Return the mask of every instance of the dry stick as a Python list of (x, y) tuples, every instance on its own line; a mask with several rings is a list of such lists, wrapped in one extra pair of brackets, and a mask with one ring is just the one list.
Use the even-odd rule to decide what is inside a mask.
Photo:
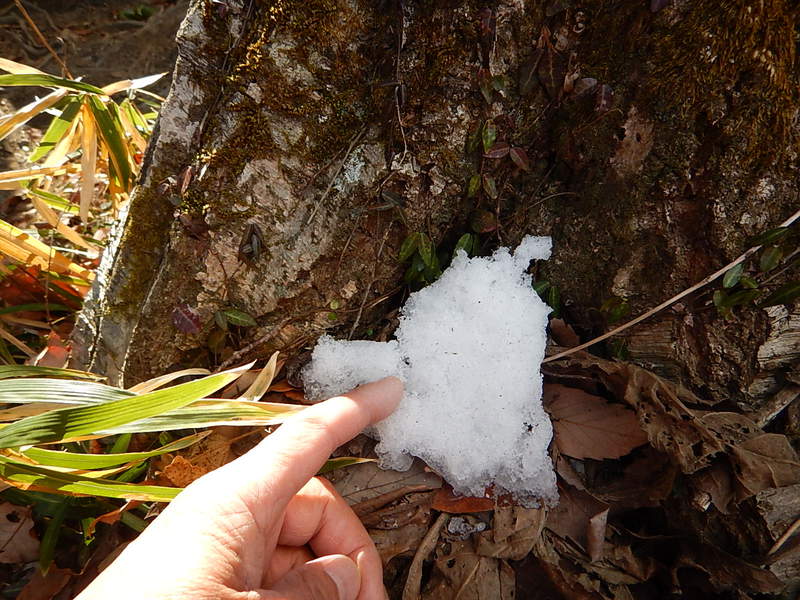
[(63, 74), (71, 79), (74, 79), (66, 64), (50, 45), (25, 8), (20, 0), (14, 0), (15, 4), (40, 41), (61, 67)]
[(371, 273), (369, 283), (365, 290), (363, 299), (347, 339), (351, 340), (359, 323), (369, 295), (372, 285), (374, 284), (377, 265), (389, 233), (391, 230), (391, 223), (385, 233), (380, 245)]
[(402, 600), (417, 600), (420, 596), (420, 589), (421, 583), (423, 562), (434, 548), (438, 540), (440, 532), (444, 524), (448, 517), (447, 513), (441, 513), (431, 528), (427, 533), (421, 542), (415, 554), (410, 566), (405, 586), (403, 591)]
[(768, 556), (773, 554), (779, 550), (786, 542), (800, 527), (800, 518), (798, 518), (784, 533), (775, 543), (770, 549), (767, 554)]
[(388, 492), (367, 500), (354, 504), (350, 507), (359, 517), (363, 517), (403, 497), (408, 494), (431, 491), (439, 488), (426, 484), (408, 485), (407, 486)]
[[(554, 361), (576, 353), (611, 337), (641, 322), (664, 309), (669, 307), (678, 301), (723, 275), (730, 269), (746, 260), (751, 255), (763, 247), (759, 245), (749, 249), (733, 261), (689, 288), (683, 291), (636, 318), (614, 329), (585, 343), (545, 358), (542, 363)], [(786, 228), (800, 218), (800, 209), (779, 225)]]

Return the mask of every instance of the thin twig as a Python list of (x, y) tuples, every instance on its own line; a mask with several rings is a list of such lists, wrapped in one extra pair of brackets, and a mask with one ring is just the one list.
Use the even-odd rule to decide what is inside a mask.
[(64, 75), (69, 78), (74, 79), (66, 64), (50, 45), (25, 8), (20, 0), (14, 0), (15, 4), (22, 15), (33, 30), (39, 40), (54, 58), (60, 66)]
[(434, 548), (438, 540), (440, 532), (448, 517), (447, 513), (441, 513), (433, 525), (423, 539), (417, 549), (410, 566), (405, 586), (403, 591), (402, 600), (417, 600), (420, 596), (420, 589), (421, 583), (423, 562)]
[(365, 290), (363, 299), (347, 339), (351, 340), (359, 323), (372, 286), (375, 280), (375, 274), (380, 257), (389, 233), (391, 230), (391, 222), (385, 232), (373, 264), (369, 282)]
[(777, 552), (786, 542), (800, 527), (800, 517), (794, 521), (794, 522), (775, 543), (770, 549), (767, 554), (768, 556), (773, 554)]
[(415, 485), (410, 485), (388, 492), (367, 500), (354, 504), (350, 507), (359, 517), (363, 517), (403, 497), (408, 494), (431, 491), (437, 489), (437, 486), (425, 484), (419, 484)]
[[(608, 332), (585, 343), (545, 358), (543, 363), (554, 361), (573, 354), (614, 336), (623, 331), (643, 321), (662, 310), (671, 306), (681, 299), (685, 297), (725, 274), (728, 270), (744, 261), (750, 256), (762, 248), (759, 244), (749, 249), (733, 261), (689, 288), (672, 297), (654, 308), (624, 324), (617, 327)], [(788, 227), (800, 217), (800, 209), (779, 225), (781, 227)]]

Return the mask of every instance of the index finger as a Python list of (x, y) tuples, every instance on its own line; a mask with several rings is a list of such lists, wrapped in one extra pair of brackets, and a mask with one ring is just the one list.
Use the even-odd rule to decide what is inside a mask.
[[(319, 470), (335, 449), (353, 438), (367, 426), (382, 420), (391, 414), (399, 403), (403, 393), (403, 383), (395, 377), (389, 377), (379, 381), (363, 385), (345, 395), (333, 398), (307, 408), (300, 413), (290, 418), (252, 450), (227, 466), (241, 473), (239, 481), (265, 485), (271, 495), (270, 502), (277, 507), (283, 507)], [(252, 477), (255, 471), (263, 474), (257, 478)]]

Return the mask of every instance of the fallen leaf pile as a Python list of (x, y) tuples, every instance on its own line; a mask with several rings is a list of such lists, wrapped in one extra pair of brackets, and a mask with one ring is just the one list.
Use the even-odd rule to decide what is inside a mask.
[(418, 461), (408, 473), (382, 472), (372, 464), (352, 466), (335, 477), (337, 488), (351, 501), (379, 547), (385, 564), (390, 597), (408, 600), (552, 599), (646, 600), (666, 597), (745, 598), (780, 593), (800, 581), (800, 460), (787, 435), (765, 430), (745, 415), (716, 408), (693, 393), (635, 365), (610, 361), (583, 353), (547, 365), (544, 404), (554, 422), (553, 460), (558, 474), (560, 503), (553, 507), (527, 508), (513, 505), (509, 498), (469, 498), (456, 496)]

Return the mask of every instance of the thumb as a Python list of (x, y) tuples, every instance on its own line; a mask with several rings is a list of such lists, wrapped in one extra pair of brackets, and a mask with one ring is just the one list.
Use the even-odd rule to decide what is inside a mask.
[(301, 566), (290, 571), (265, 594), (264, 599), (299, 600), (355, 600), (360, 590), (360, 573), (354, 561), (344, 555), (329, 555), (306, 563)]

